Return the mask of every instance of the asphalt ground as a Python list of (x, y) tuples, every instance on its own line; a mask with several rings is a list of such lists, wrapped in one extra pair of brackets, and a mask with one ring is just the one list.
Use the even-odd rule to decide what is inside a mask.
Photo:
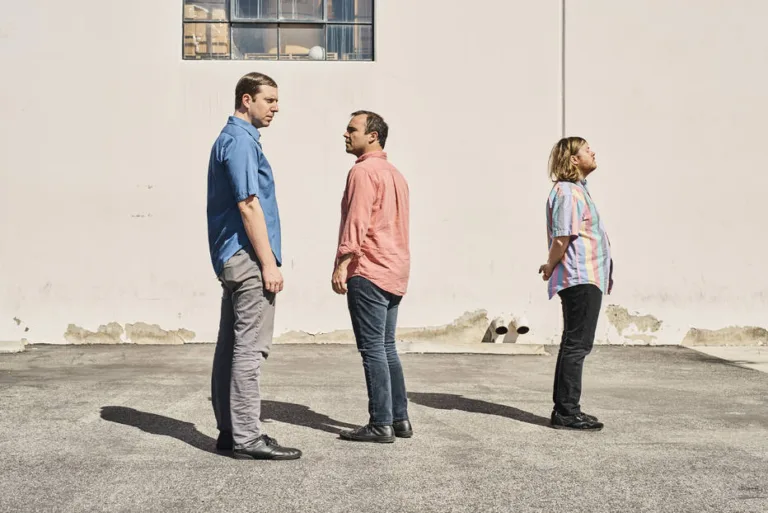
[(0, 512), (156, 511), (161, 512), (365, 512), (767, 512), (768, 504), (768, 374), (679, 347), (596, 347), (586, 361), (582, 407), (607, 425), (600, 433), (558, 431), (548, 427), (555, 356), (528, 356), (403, 354), (415, 437), (390, 444), (355, 443), (338, 439), (338, 431), (367, 421), (365, 388), (360, 358), (352, 345), (276, 345), (263, 371), (263, 416), (268, 434), (305, 452), (300, 461), (238, 461), (214, 451), (216, 433), (209, 392), (212, 344), (176, 346), (29, 346), (25, 352), (0, 356)]

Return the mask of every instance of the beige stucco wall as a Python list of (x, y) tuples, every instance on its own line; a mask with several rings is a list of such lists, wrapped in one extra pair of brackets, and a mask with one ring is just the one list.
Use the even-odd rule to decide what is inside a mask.
[[(283, 225), (286, 289), (279, 298), (276, 334), (294, 330), (314, 333), (348, 328), (345, 302), (329, 289), (343, 181), (352, 161), (344, 152), (341, 135), (350, 111), (364, 107), (381, 112), (391, 125), (387, 151), (411, 184), (413, 271), (410, 292), (401, 309), (400, 325), (414, 327), (441, 325), (474, 310), (526, 312), (533, 331), (519, 341), (555, 341), (561, 326), (559, 301), (549, 301), (536, 270), (546, 254), (543, 212), (549, 186), (544, 173), (548, 150), (561, 134), (561, 3), (555, 0), (495, 1), (493, 14), (474, 24), (472, 8), (464, 2), (389, 0), (377, 2), (376, 63), (258, 62), (181, 62), (181, 2), (75, 0), (64, 3), (0, 0), (0, 59), (4, 67), (0, 84), (0, 217), (0, 338), (52, 343), (81, 339), (104, 324), (108, 340), (215, 339), (220, 292), (208, 259), (205, 219), (206, 170), (209, 148), (232, 109), (234, 83), (243, 73), (256, 70), (271, 74), (280, 84), (281, 110), (272, 127), (263, 131), (264, 148), (275, 170)], [(662, 320), (640, 319), (650, 342), (680, 343), (689, 327), (712, 328), (768, 324), (762, 256), (760, 207), (768, 179), (759, 166), (766, 111), (764, 64), (768, 37), (760, 34), (759, 18), (768, 11), (760, 2), (640, 2), (634, 5), (606, 0), (567, 3), (566, 129), (589, 138), (598, 152), (600, 166), (592, 190), (608, 224), (617, 260), (616, 294), (605, 302)], [(599, 338), (615, 342), (630, 341), (613, 326), (629, 322), (626, 336), (638, 330), (615, 308), (601, 322)]]

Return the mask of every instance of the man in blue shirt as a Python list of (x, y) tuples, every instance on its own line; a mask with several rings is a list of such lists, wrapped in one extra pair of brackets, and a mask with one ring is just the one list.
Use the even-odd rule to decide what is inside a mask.
[(282, 446), (261, 431), (260, 416), (261, 412), (260, 379), (262, 361), (268, 357), (273, 335), (276, 295), (282, 290), (280, 221), (272, 170), (262, 150), (259, 129), (268, 127), (278, 111), (278, 89), (274, 79), (259, 73), (250, 73), (239, 79), (235, 94), (235, 110), (212, 147), (208, 175), (207, 213), (209, 246), (212, 265), (223, 289), (220, 325), (213, 365), (212, 382), (212, 402), (219, 432), (217, 446), (219, 450), (232, 451), (233, 457), (240, 459), (299, 459), (302, 451)]

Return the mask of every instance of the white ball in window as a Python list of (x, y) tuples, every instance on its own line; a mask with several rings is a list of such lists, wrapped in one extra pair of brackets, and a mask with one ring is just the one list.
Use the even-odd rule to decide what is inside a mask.
[(315, 60), (324, 60), (325, 56), (325, 51), (323, 47), (319, 46), (313, 46), (309, 51), (309, 58)]

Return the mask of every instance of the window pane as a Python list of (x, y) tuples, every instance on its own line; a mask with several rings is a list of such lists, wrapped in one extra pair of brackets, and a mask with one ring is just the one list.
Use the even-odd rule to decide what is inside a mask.
[(184, 23), (184, 59), (228, 59), (230, 55), (229, 52), (229, 25), (226, 23)]
[(234, 6), (233, 17), (240, 19), (277, 19), (278, 15), (278, 0), (234, 0)]
[(284, 20), (323, 20), (322, 0), (281, 0), (281, 5), (280, 18)]
[(201, 1), (191, 0), (185, 0), (184, 11), (184, 20), (216, 20), (227, 21), (228, 19), (226, 0), (205, 0)]
[(328, 12), (328, 20), (335, 21), (360, 22), (372, 22), (373, 18), (373, 0), (327, 0)]
[(278, 37), (276, 25), (240, 25), (234, 24), (232, 33), (233, 43), (233, 58), (249, 60), (255, 59), (262, 60), (273, 60), (277, 59), (277, 43)]
[(296, 59), (303, 60), (310, 59), (310, 50), (313, 49), (311, 58), (323, 58), (324, 51), (323, 47), (324, 43), (324, 31), (322, 26), (304, 25), (282, 25), (280, 28), (280, 59)]
[(373, 60), (373, 49), (372, 26), (368, 25), (328, 25), (328, 60)]

